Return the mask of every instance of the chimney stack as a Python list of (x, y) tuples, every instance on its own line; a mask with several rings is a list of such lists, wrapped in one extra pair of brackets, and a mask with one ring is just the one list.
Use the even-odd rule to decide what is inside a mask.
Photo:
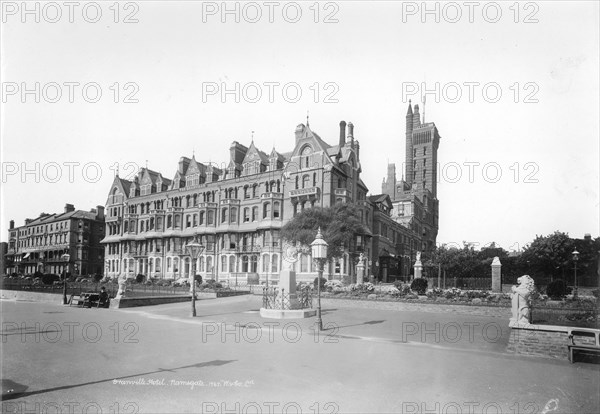
[(346, 123), (345, 121), (341, 121), (339, 125), (340, 125), (339, 148), (343, 147), (345, 145), (346, 127)]
[(66, 203), (68, 204), (65, 205), (64, 212), (64, 213), (68, 213), (73, 211), (75, 210), (74, 205)]
[(349, 122), (348, 125), (348, 137), (350, 140), (351, 145), (352, 147), (354, 143), (354, 139), (353, 132), (354, 126), (352, 122)]
[(102, 220), (104, 220), (104, 206), (97, 205), (99, 206), (96, 207), (97, 213), (97, 219)]
[(9, 224), (9, 228), (10, 230), (14, 229), (14, 220), (10, 220)]

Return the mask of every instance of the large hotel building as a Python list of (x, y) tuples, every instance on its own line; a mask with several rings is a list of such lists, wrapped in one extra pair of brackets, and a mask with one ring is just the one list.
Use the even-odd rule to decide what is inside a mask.
[[(73, 275), (84, 276), (103, 273), (104, 263), (104, 248), (100, 242), (104, 237), (105, 226), (104, 219), (104, 207), (98, 206), (88, 211), (78, 210), (71, 204), (66, 204), (62, 213), (49, 214), (45, 213), (34, 219), (26, 219), (24, 225), (17, 227), (12, 219), (9, 224), (7, 252), (5, 258), (5, 269), (8, 274), (14, 273), (28, 275), (38, 272), (56, 274), (60, 274), (65, 270)], [(68, 263), (64, 262), (62, 257), (66, 252), (71, 256)]]
[[(106, 204), (105, 274), (111, 277), (143, 275), (149, 277), (172, 279), (189, 277), (194, 268), (204, 277), (234, 283), (276, 281), (287, 254), (280, 232), (281, 227), (300, 211), (317, 206), (326, 207), (339, 203), (354, 203), (369, 231), (365, 234), (357, 234), (340, 259), (326, 267), (325, 276), (331, 279), (355, 280), (355, 265), (361, 252), (366, 256), (366, 275), (385, 282), (410, 275), (416, 252), (434, 249), (438, 226), (435, 167), (439, 137), (434, 123), (420, 125), (418, 106), (409, 106), (407, 121), (407, 180), (396, 181), (394, 166), (388, 167), (388, 177), (383, 186), (383, 194), (370, 196), (361, 178), (360, 143), (355, 139), (353, 123), (340, 122), (340, 134), (336, 145), (327, 144), (307, 123), (296, 126), (292, 151), (280, 153), (274, 148), (268, 153), (259, 150), (252, 141), (248, 147), (234, 141), (230, 147), (230, 160), (221, 167), (199, 163), (195, 158), (181, 157), (172, 179), (143, 167), (131, 181), (115, 176)], [(316, 270), (308, 255), (301, 254), (293, 264), (298, 280), (313, 280)], [(195, 238), (206, 248), (193, 267), (184, 245)]]

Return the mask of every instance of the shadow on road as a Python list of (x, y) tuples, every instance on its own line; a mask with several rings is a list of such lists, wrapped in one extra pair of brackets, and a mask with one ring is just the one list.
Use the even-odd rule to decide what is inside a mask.
[(349, 325), (341, 326), (337, 326), (336, 324), (335, 328), (329, 328), (323, 330), (332, 329), (338, 329), (351, 327), (369, 325), (374, 325), (379, 324), (385, 322), (385, 320), (375, 320), (373, 321), (369, 321), (361, 323)]
[[(3, 384), (3, 394), (1, 398), (3, 401), (56, 391), (58, 391), (96, 384), (107, 382), (111, 382), (115, 380), (121, 380), (131, 378), (136, 378), (141, 376), (154, 374), (162, 372), (173, 372), (181, 369), (194, 368), (202, 368), (212, 366), (221, 366), (238, 361), (236, 360), (215, 360), (211, 361), (167, 369), (159, 368), (154, 371), (139, 373), (131, 375), (114, 378), (104, 379), (77, 384), (57, 387), (34, 391), (28, 392), (23, 392), (28, 387), (23, 385), (15, 383), (9, 380), (4, 380), (17, 385), (20, 387), (14, 387), (11, 393), (4, 395), (4, 381)], [(22, 389), (22, 391), (17, 390)]]

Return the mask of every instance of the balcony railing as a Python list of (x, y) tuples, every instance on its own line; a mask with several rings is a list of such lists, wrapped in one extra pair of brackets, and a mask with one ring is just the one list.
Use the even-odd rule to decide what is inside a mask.
[(253, 244), (255, 245), (241, 245), (237, 247), (237, 251), (240, 252), (245, 253), (249, 253), (253, 252), (257, 253), (261, 251), (262, 246), (257, 244)]
[(221, 205), (238, 205), (240, 204), (240, 200), (238, 199), (224, 199), (220, 201)]
[(198, 208), (202, 209), (205, 208), (217, 208), (217, 203), (213, 202), (200, 202), (202, 203), (198, 203)]
[(267, 193), (262, 193), (260, 196), (261, 199), (282, 199), (283, 197), (283, 193), (275, 192), (265, 192)]
[(307, 188), (291, 190), (290, 193), (290, 197), (309, 196), (314, 196), (318, 195), (319, 188), (317, 187), (311, 187)]

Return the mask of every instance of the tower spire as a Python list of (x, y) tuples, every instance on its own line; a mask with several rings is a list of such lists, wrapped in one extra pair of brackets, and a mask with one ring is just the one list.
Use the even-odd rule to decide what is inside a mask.
[(309, 124), (309, 112), (307, 109), (306, 121), (306, 125), (308, 128)]
[(425, 124), (425, 112), (426, 98), (426, 94), (423, 94), (423, 101), (422, 99), (423, 107), (423, 118), (422, 123)]
[(410, 98), (409, 100), (409, 105), (407, 113), (407, 115), (411, 115), (411, 117), (413, 113), (412, 108), (412, 104)]

